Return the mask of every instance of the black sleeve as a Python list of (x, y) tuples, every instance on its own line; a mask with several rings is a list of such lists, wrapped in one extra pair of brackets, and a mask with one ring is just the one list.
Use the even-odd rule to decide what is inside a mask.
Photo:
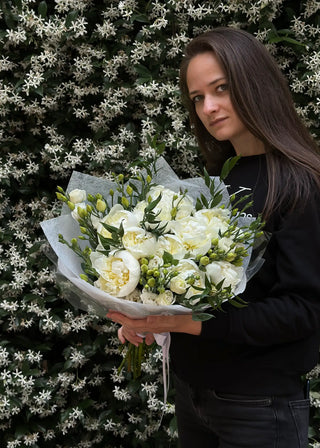
[(262, 298), (257, 297), (243, 309), (237, 309), (228, 304), (226, 312), (217, 312), (213, 318), (203, 323), (201, 337), (212, 339), (222, 339), (234, 343), (262, 346), (284, 343), (308, 337), (320, 327), (320, 216), (319, 199), (311, 199), (300, 212), (292, 213), (282, 220), (278, 230), (274, 231), (272, 237), (274, 246), (276, 250), (274, 256), (275, 277), (269, 286), (267, 296)]

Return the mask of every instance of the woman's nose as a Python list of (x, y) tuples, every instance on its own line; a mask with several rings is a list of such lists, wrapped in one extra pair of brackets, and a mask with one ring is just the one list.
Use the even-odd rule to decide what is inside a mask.
[(218, 103), (216, 99), (212, 96), (209, 96), (204, 99), (204, 101), (203, 112), (208, 115), (209, 115), (213, 112), (217, 111), (218, 107)]

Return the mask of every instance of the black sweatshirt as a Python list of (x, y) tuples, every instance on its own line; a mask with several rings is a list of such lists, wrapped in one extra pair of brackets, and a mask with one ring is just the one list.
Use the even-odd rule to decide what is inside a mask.
[[(301, 375), (311, 370), (318, 361), (320, 326), (320, 196), (318, 191), (303, 207), (302, 203), (293, 213), (276, 212), (268, 222), (265, 229), (272, 234), (264, 256), (265, 262), (261, 268), (248, 283), (245, 291), (240, 296), (250, 303), (244, 308), (238, 309), (228, 303), (224, 304), (224, 312), (216, 311), (214, 318), (202, 323), (202, 331), (200, 337), (181, 333), (171, 333), (172, 341), (170, 351), (173, 370), (183, 380), (195, 386), (213, 388), (218, 391), (242, 394), (287, 394), (295, 392), (300, 384)], [(252, 190), (254, 204), (252, 209), (247, 211), (255, 216), (263, 210), (267, 192), (267, 179), (266, 156), (264, 154), (241, 158), (229, 175), (226, 181), (230, 194), (245, 186)]]

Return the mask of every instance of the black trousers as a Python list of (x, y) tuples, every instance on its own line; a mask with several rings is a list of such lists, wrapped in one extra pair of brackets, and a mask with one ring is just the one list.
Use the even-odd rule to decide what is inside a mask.
[(176, 413), (178, 424), (179, 444), (180, 448), (308, 448), (309, 400), (305, 398), (302, 389), (295, 394), (288, 396), (255, 396), (226, 394), (209, 389), (193, 388), (186, 383), (175, 377), (176, 397)]

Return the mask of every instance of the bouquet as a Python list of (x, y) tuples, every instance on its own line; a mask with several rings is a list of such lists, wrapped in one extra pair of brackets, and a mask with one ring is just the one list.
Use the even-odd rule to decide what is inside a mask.
[[(242, 207), (243, 199), (229, 196), (223, 180), (238, 158), (227, 160), (220, 177), (211, 177), (205, 172), (204, 177), (180, 180), (161, 156), (145, 167), (138, 174), (127, 181), (121, 173), (112, 181), (74, 172), (66, 191), (58, 187), (57, 196), (64, 204), (61, 216), (41, 223), (44, 233), (58, 257), (57, 269), (60, 276), (60, 283), (69, 301), (76, 306), (104, 317), (110, 309), (119, 311), (133, 318), (145, 317), (150, 314), (169, 314), (192, 313), (194, 319), (203, 320), (212, 318), (212, 310), (220, 310), (223, 302), (228, 301), (237, 307), (246, 305), (237, 295), (244, 290), (248, 279), (262, 264), (261, 254), (252, 258), (252, 249), (258, 237), (262, 235), (262, 223), (260, 218), (254, 219), (243, 216), (248, 203)], [(139, 374), (145, 350), (129, 344), (126, 360), (137, 367), (135, 377)]]

